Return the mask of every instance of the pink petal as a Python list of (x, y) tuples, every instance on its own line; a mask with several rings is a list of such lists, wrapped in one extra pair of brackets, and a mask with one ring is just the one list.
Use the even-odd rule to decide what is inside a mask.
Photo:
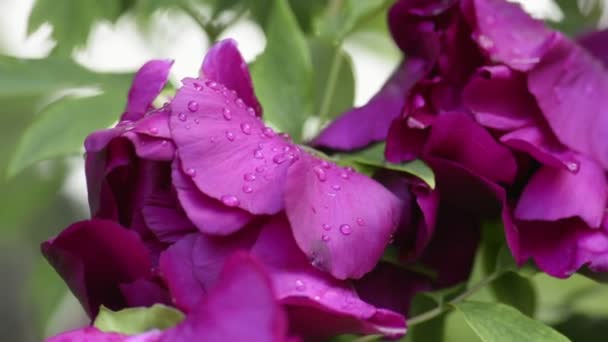
[(182, 162), (182, 171), (189, 175), (200, 190), (207, 195), (221, 201), (228, 206), (238, 207), (254, 214), (274, 214), (283, 208), (283, 186), (289, 166), (299, 158), (300, 151), (286, 139), (263, 125), (253, 110), (248, 110), (240, 99), (235, 99), (229, 91), (211, 83), (199, 84), (200, 81), (188, 79), (184, 81), (184, 85), (178, 92), (172, 104), (173, 111), (170, 123), (173, 137)]
[(545, 166), (536, 171), (526, 186), (517, 204), (515, 211), (515, 218), (522, 220), (535, 220), (552, 221), (572, 217), (579, 217), (590, 226), (595, 228), (601, 225), (608, 198), (608, 186), (605, 173), (595, 162), (580, 156), (580, 164), (578, 172), (574, 173), (564, 169)]
[(152, 60), (143, 65), (138, 71), (135, 76), (131, 87), (129, 91), (126, 111), (121, 118), (121, 121), (126, 120), (137, 120), (143, 117), (148, 110), (167, 82), (169, 72), (173, 62), (169, 60)]
[(128, 339), (127, 335), (117, 333), (109, 332), (103, 332), (93, 327), (87, 327), (85, 328), (77, 329), (62, 333), (55, 336), (49, 338), (44, 341), (46, 342), (124, 342)]
[(255, 95), (251, 78), (247, 65), (240, 53), (237, 47), (237, 43), (232, 39), (226, 39), (217, 43), (208, 51), (202, 66), (200, 76), (203, 78), (211, 80), (223, 85), (232, 90), (236, 91), (237, 94), (248, 106), (253, 108), (258, 116), (262, 116), (262, 109)]
[(329, 272), (338, 279), (359, 278), (371, 270), (380, 258), (398, 223), (400, 216), (401, 202), (396, 196), (376, 182), (358, 173), (347, 170), (325, 161), (305, 154), (300, 161), (291, 166), (286, 186), (285, 197), (286, 212), (296, 241), (315, 266)]

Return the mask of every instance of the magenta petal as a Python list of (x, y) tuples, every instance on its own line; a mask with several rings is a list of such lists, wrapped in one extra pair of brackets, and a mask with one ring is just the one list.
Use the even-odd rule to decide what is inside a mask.
[(387, 137), (386, 143), (385, 156), (388, 161), (395, 163), (407, 162), (415, 159), (420, 156), (428, 138), (430, 129), (419, 127), (412, 124), (411, 117), (397, 118), (391, 123)]
[(42, 244), (41, 248), (44, 255), (49, 262), (63, 278), (90, 316), (94, 317), (102, 304), (113, 310), (117, 310), (126, 306), (125, 299), (120, 291), (119, 284), (132, 282), (140, 278), (148, 276), (152, 266), (149, 253), (137, 234), (122, 227), (112, 221), (100, 220), (91, 220), (78, 222), (68, 227), (56, 237)]
[(466, 107), (473, 112), (477, 121), (484, 126), (501, 130), (510, 130), (520, 128), (534, 122), (535, 118), (540, 118), (540, 111), (533, 96), (528, 92), (525, 75), (514, 71), (505, 66), (484, 67), (470, 80), (463, 93), (463, 100)]
[(602, 61), (607, 68), (608, 66), (608, 30), (603, 30), (599, 31), (594, 31), (589, 33), (578, 39), (578, 43), (596, 58)]
[(546, 46), (553, 36), (552, 31), (546, 28), (543, 22), (532, 18), (517, 4), (502, 0), (473, 0), (476, 17), (474, 18), (475, 22), (470, 24), (476, 28), (474, 34), (479, 46), (487, 52), (494, 61), (501, 62), (516, 70), (527, 71), (533, 68), (540, 60), (546, 50)]
[(143, 219), (148, 229), (153, 232), (160, 242), (174, 243), (186, 235), (196, 231), (196, 227), (192, 223), (178, 204), (175, 196), (168, 191), (160, 191), (153, 194), (145, 200), (142, 210)]
[(205, 87), (197, 91), (196, 81), (186, 80), (174, 99), (172, 106), (174, 111), (170, 123), (172, 132), (182, 163), (182, 171), (189, 175), (201, 191), (229, 206), (241, 208), (253, 214), (275, 214), (283, 208), (283, 187), (289, 166), (299, 158), (300, 151), (287, 139), (264, 126), (252, 110), (247, 110), (241, 100), (232, 98), (229, 92), (224, 94), (218, 90)]
[(577, 158), (576, 153), (568, 149), (559, 142), (554, 136), (550, 129), (542, 126), (533, 125), (515, 130), (501, 137), (500, 141), (512, 148), (527, 153), (534, 158), (545, 165), (556, 167), (562, 167), (573, 172), (577, 172), (579, 165)]
[[(125, 342), (128, 340), (128, 336), (123, 334), (111, 332), (103, 332), (93, 327), (84, 328), (68, 331), (49, 338), (44, 341), (47, 342)], [(154, 342), (151, 339), (150, 342)]]
[(172, 169), (172, 180), (181, 206), (190, 220), (201, 232), (216, 235), (229, 235), (242, 228), (245, 224), (251, 220), (253, 216), (240, 208), (236, 208), (225, 205), (220, 201), (210, 197), (201, 192), (194, 183), (178, 166), (180, 160), (175, 160)]
[(378, 261), (396, 228), (400, 218), (401, 202), (397, 197), (374, 180), (355, 172), (344, 169), (326, 161), (306, 155), (290, 168), (286, 186), (285, 197), (286, 212), (289, 219), (296, 242), (316, 267), (329, 272), (338, 279), (359, 278), (371, 270)]
[(517, 169), (515, 158), (509, 150), (495, 141), (489, 132), (464, 113), (444, 113), (435, 120), (429, 138), (425, 147), (424, 155), (453, 161), (460, 164), (474, 173), (494, 182), (500, 182), (511, 183), (515, 176)]
[(558, 139), (567, 146), (594, 158), (605, 168), (608, 167), (608, 104), (608, 71), (600, 61), (594, 58), (584, 50), (563, 36), (558, 36), (551, 48), (536, 68), (529, 73), (528, 82), (530, 90), (535, 96), (547, 121)]
[(153, 60), (146, 63), (139, 69), (134, 78), (128, 96), (126, 111), (121, 118), (121, 121), (126, 120), (137, 120), (143, 117), (150, 107), (165, 85), (167, 81), (170, 69), (173, 63), (171, 60)]
[(350, 150), (364, 147), (373, 142), (383, 140), (387, 135), (391, 121), (401, 113), (409, 90), (424, 74), (424, 65), (409, 60), (398, 68), (382, 88), (368, 103), (361, 107), (353, 109), (343, 114), (335, 120), (313, 141), (313, 145), (326, 147), (338, 150)]
[(573, 173), (567, 170), (545, 166), (536, 171), (526, 186), (520, 198), (515, 211), (515, 218), (522, 220), (535, 220), (552, 221), (572, 217), (578, 217), (595, 229), (601, 225), (608, 198), (608, 187), (604, 170), (592, 161), (580, 156), (580, 165), (577, 173)]
[(399, 337), (405, 333), (405, 322), (403, 316), (387, 310), (378, 309), (361, 300), (348, 282), (338, 280), (312, 266), (296, 244), (289, 229), (289, 223), (282, 214), (272, 218), (262, 229), (258, 238), (251, 251), (252, 255), (258, 257), (269, 270), (276, 292), (277, 299), (288, 308), (292, 330), (311, 340), (318, 340), (342, 333), (383, 334), (387, 337)]
[(245, 254), (237, 253), (227, 260), (217, 282), (209, 294), (202, 299), (184, 321), (177, 326), (165, 332), (161, 341), (287, 341), (287, 322), (283, 309), (276, 300), (271, 282), (263, 267), (251, 257)]
[(262, 116), (262, 109), (255, 95), (253, 85), (247, 64), (241, 55), (237, 47), (237, 43), (232, 39), (225, 39), (215, 44), (207, 53), (201, 69), (201, 78), (205, 78), (219, 83), (236, 92), (238, 96), (249, 106), (253, 108), (258, 116)]
[(126, 301), (128, 307), (132, 307), (151, 306), (157, 303), (160, 303), (168, 305), (170, 304), (170, 300), (167, 289), (158, 284), (157, 282), (146, 279), (140, 279), (127, 284), (121, 284), (120, 289)]

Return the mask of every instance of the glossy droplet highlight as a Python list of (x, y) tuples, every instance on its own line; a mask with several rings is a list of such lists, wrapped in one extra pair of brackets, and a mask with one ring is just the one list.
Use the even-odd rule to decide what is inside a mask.
[(256, 176), (252, 173), (246, 173), (243, 175), (243, 179), (246, 181), (250, 181), (248, 182), (254, 181), (256, 180)]
[(242, 132), (247, 135), (250, 135), (251, 133), (251, 126), (247, 123), (241, 123), (240, 127)]
[(231, 111), (227, 108), (224, 108), (223, 111), (223, 116), (225, 120), (230, 121), (232, 119), (232, 115)]
[(197, 124), (197, 126), (200, 122), (201, 121), (197, 118), (194, 119), (195, 124)]
[(196, 170), (192, 168), (188, 168), (186, 171), (186, 174), (191, 177), (195, 177), (196, 175)]
[(331, 230), (331, 226), (327, 224), (322, 224), (322, 226), (323, 230), (327, 231)]
[(253, 108), (249, 107), (247, 109), (247, 113), (252, 116), (256, 116), (255, 110)]
[(335, 184), (331, 186), (332, 189), (336, 191), (337, 191), (341, 190), (341, 186), (339, 184)]
[(575, 162), (566, 162), (566, 166), (570, 172), (576, 173), (578, 172), (580, 167), (579, 163)]
[(275, 136), (277, 134), (271, 129), (273, 128), (268, 127), (264, 127), (262, 130), (262, 134), (267, 137), (271, 138)]
[(359, 216), (356, 220), (357, 224), (360, 226), (365, 226), (366, 224), (364, 219), (360, 217)]
[(279, 165), (283, 163), (288, 160), (288, 157), (283, 153), (279, 153), (273, 157), (273, 161), (275, 164), (279, 164)]
[(326, 242), (330, 240), (330, 238), (327, 234), (323, 234), (322, 236), (322, 240)]
[(231, 142), (235, 140), (235, 136), (234, 133), (233, 133), (229, 131), (228, 130), (225, 134), (227, 140), (231, 141)]
[(313, 171), (316, 175), (318, 180), (322, 182), (326, 181), (327, 177), (325, 170), (320, 166), (315, 166), (314, 168), (313, 166)]
[(341, 178), (345, 179), (349, 179), (350, 176), (349, 175), (346, 171), (341, 171), (340, 176)]
[(185, 113), (179, 113), (178, 116), (179, 120), (182, 121), (186, 121), (187, 119), (187, 117)]
[(159, 129), (157, 127), (153, 127), (149, 129), (149, 133), (153, 135), (157, 135), (159, 133)]
[(242, 191), (247, 194), (251, 193), (253, 192), (253, 188), (252, 187), (248, 185), (244, 185), (242, 188)]
[(330, 163), (325, 160), (322, 160), (321, 162), (321, 166), (326, 169), (329, 169), (331, 167)]
[(344, 235), (350, 235), (352, 232), (352, 228), (351, 226), (347, 224), (344, 224), (340, 226), (340, 232)]
[(244, 108), (245, 106), (245, 104), (243, 100), (239, 98), (235, 100), (236, 105), (239, 107)]
[(259, 159), (263, 159), (264, 157), (263, 153), (261, 149), (256, 149), (253, 154), (254, 156), (254, 158)]
[(263, 166), (257, 166), (255, 169), (256, 172), (259, 173), (263, 173), (265, 171), (265, 167)]
[(236, 196), (232, 195), (225, 195), (221, 197), (221, 199), (222, 203), (230, 207), (235, 207), (239, 205), (240, 203), (239, 199)]
[(199, 104), (195, 101), (190, 101), (187, 106), (189, 111), (192, 112), (196, 112), (199, 108)]
[(209, 81), (209, 80), (205, 82), (205, 83), (208, 87), (214, 90), (220, 90), (221, 88), (221, 86), (217, 83), (213, 81)]
[(297, 279), (299, 280), (296, 280), (295, 285), (296, 290), (300, 291), (304, 291), (306, 288), (306, 287), (305, 283), (301, 280)]

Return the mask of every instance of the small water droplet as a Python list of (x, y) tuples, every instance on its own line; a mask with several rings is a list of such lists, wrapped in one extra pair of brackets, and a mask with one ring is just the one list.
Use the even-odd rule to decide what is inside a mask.
[(230, 110), (227, 108), (223, 108), (223, 116), (225, 120), (230, 121), (232, 119), (232, 115)]
[(185, 127), (188, 131), (191, 127), (190, 125), (186, 125)]
[(245, 106), (245, 104), (243, 100), (239, 98), (238, 97), (235, 101), (236, 105), (241, 108), (244, 108)]
[(256, 116), (255, 110), (251, 107), (248, 107), (247, 110), (248, 114), (252, 116)]
[(407, 122), (406, 123), (409, 128), (416, 129), (422, 129), (426, 128), (425, 124), (422, 122), (411, 116), (407, 118)]
[(265, 167), (263, 166), (257, 166), (255, 169), (256, 172), (259, 173), (263, 173), (265, 171)]
[(566, 162), (566, 166), (570, 172), (577, 173), (579, 170), (580, 166), (578, 162)]
[(494, 42), (488, 37), (484, 35), (479, 35), (478, 39), (477, 39), (480, 46), (484, 49), (490, 49), (494, 46)]
[(356, 220), (357, 224), (360, 226), (365, 226), (366, 224), (364, 219), (360, 217), (359, 216)]
[(332, 189), (336, 191), (337, 191), (341, 190), (341, 186), (339, 184), (335, 184), (331, 186)]
[(195, 101), (190, 101), (187, 106), (189, 111), (192, 112), (196, 112), (199, 108), (199, 104)]
[(202, 85), (196, 82), (194, 82), (193, 85), (195, 90), (198, 91), (202, 91), (203, 88)]
[(262, 130), (263, 135), (270, 138), (274, 137), (277, 134), (271, 129), (273, 128), (268, 127), (264, 127)]
[(322, 160), (321, 162), (321, 166), (326, 169), (330, 169), (331, 166), (330, 163), (325, 160)]
[(253, 192), (253, 188), (252, 187), (248, 185), (244, 185), (242, 188), (242, 190), (243, 192), (248, 194)]
[(331, 225), (326, 224), (322, 224), (322, 226), (323, 230), (327, 231), (331, 230)]
[(234, 133), (233, 133), (229, 131), (228, 130), (225, 134), (225, 135), (227, 139), (227, 140), (231, 141), (231, 142), (235, 140), (235, 136)]
[(149, 130), (150, 134), (155, 135), (157, 135), (159, 133), (159, 129), (156, 127), (151, 127)]
[(318, 166), (313, 167), (313, 171), (316, 175), (318, 180), (322, 182), (326, 181), (327, 177), (325, 170), (321, 167), (317, 165)]
[(349, 174), (347, 172), (343, 171), (340, 173), (340, 177), (344, 179), (349, 179)]
[(254, 153), (254, 158), (259, 159), (263, 159), (264, 157), (263, 153), (261, 149), (255, 149), (253, 155)]
[(326, 242), (330, 240), (330, 238), (327, 234), (323, 234), (322, 236), (322, 240)]
[(347, 224), (344, 224), (340, 226), (340, 232), (344, 235), (350, 235), (352, 232), (352, 228), (351, 226)]
[(179, 120), (182, 121), (186, 121), (187, 119), (187, 117), (185, 113), (179, 113), (178, 116)]
[(288, 157), (283, 153), (278, 153), (280, 154), (276, 154), (273, 158), (273, 162), (277, 164), (281, 164), (288, 160)]
[(222, 203), (230, 207), (235, 207), (239, 205), (240, 203), (239, 199), (236, 196), (232, 195), (225, 195), (221, 197), (221, 199)]
[(161, 145), (163, 146), (167, 146), (168, 145), (168, 141), (166, 140), (162, 140)]
[(295, 283), (296, 290), (300, 291), (304, 291), (306, 288), (306, 287), (305, 283), (301, 280), (297, 279)]
[(318, 296), (314, 296), (313, 299), (316, 301), (320, 301), (321, 297), (320, 299), (320, 296), (316, 295)]
[(244, 134), (249, 135), (251, 134), (251, 126), (247, 123), (241, 123), (240, 128), (241, 126), (241, 130)]
[(284, 139), (284, 140), (289, 141), (292, 139), (290, 137), (289, 134), (285, 133), (281, 133), (278, 135)]
[(205, 83), (208, 87), (216, 91), (221, 89), (221, 86), (217, 83), (213, 81), (207, 80)]
[(211, 137), (210, 140), (211, 143), (215, 143), (216, 141), (216, 137)]
[(243, 175), (243, 179), (250, 182), (256, 180), (256, 178), (255, 174), (251, 173), (246, 173)]
[(355, 171), (353, 167), (350, 166), (346, 168), (346, 171), (349, 173), (354, 173)]
[(200, 122), (201, 121), (197, 118), (194, 119), (195, 124), (197, 124), (197, 126)]
[(186, 174), (191, 177), (195, 177), (196, 175), (196, 170), (192, 168), (188, 168), (186, 171)]

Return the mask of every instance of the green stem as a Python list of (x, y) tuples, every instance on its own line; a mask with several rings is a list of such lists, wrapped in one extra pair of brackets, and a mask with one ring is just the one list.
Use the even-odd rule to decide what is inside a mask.
[(337, 81), (343, 58), (340, 52), (340, 43), (338, 43), (336, 50), (331, 63), (325, 94), (322, 101), (318, 116), (321, 127), (327, 119), (335, 90)]
[(466, 299), (484, 287), (488, 285), (495, 280), (502, 274), (499, 273), (493, 273), (480, 281), (456, 297), (449, 301), (445, 304), (441, 305), (421, 314), (415, 316), (407, 321), (409, 327), (428, 321), (442, 314), (446, 311), (450, 309), (454, 305)]

